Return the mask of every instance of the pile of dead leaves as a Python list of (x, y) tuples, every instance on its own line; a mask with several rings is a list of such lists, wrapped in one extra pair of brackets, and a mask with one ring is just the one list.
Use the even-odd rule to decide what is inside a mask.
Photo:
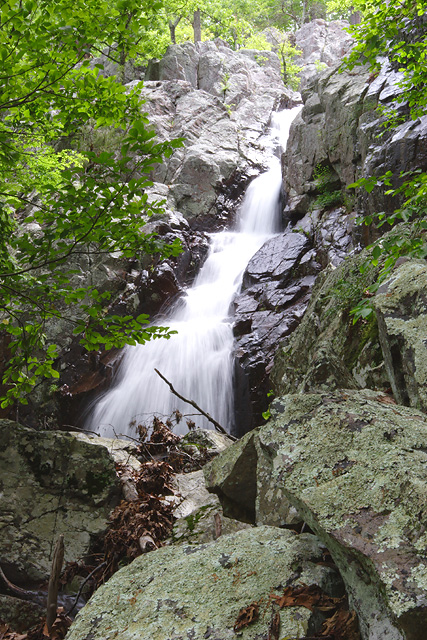
[[(182, 446), (182, 437), (173, 433), (174, 421), (177, 425), (184, 418), (179, 411), (175, 411), (173, 415), (173, 420), (169, 419), (163, 422), (155, 416), (152, 427), (149, 431), (145, 425), (136, 425), (139, 434), (140, 444), (138, 448), (141, 459), (145, 461), (152, 460), (166, 460), (175, 473), (186, 473), (199, 470), (214, 457), (214, 454), (208, 452), (207, 448), (197, 444), (197, 456), (191, 454), (191, 446)], [(189, 434), (196, 425), (189, 420), (187, 420), (187, 425), (190, 429)]]
[(173, 524), (172, 505), (155, 495), (141, 492), (137, 501), (133, 502), (122, 501), (114, 510), (110, 517), (109, 528), (104, 541), (106, 567), (103, 574), (103, 580), (107, 579), (121, 566), (128, 563), (143, 553), (150, 551), (161, 546), (161, 541), (170, 535)]
[[(267, 602), (264, 606), (264, 617), (266, 612), (272, 609), (271, 617), (268, 629), (268, 640), (279, 640), (280, 634), (280, 610), (285, 607), (302, 606), (312, 611), (316, 610), (322, 612), (325, 619), (320, 630), (316, 635), (297, 639), (301, 640), (360, 640), (360, 636), (357, 618), (354, 611), (349, 611), (346, 597), (336, 598), (327, 595), (316, 585), (301, 585), (296, 587), (289, 586), (285, 588), (282, 595), (270, 594)], [(234, 628), (235, 632), (259, 620), (261, 601), (252, 603), (239, 612)], [(292, 637), (287, 640), (298, 640)]]
[(49, 633), (45, 619), (42, 619), (39, 624), (25, 633), (18, 633), (14, 631), (6, 624), (0, 622), (0, 640), (63, 640), (65, 637), (72, 621), (70, 617), (67, 616), (63, 608), (61, 606), (57, 611), (57, 615)]
[(139, 448), (139, 453), (143, 459), (163, 459), (167, 458), (169, 463), (173, 466), (176, 462), (180, 467), (180, 454), (179, 445), (181, 441), (181, 437), (173, 433), (171, 421), (168, 421), (170, 426), (162, 422), (159, 418), (155, 417), (150, 431), (145, 425), (137, 425), (140, 443)]
[(117, 465), (117, 472), (119, 477), (131, 486), (128, 499), (121, 502), (111, 514), (108, 531), (104, 539), (104, 559), (107, 565), (102, 575), (102, 581), (106, 580), (121, 566), (128, 563), (140, 555), (159, 547), (171, 533), (174, 521), (172, 503), (165, 498), (174, 494), (172, 483), (173, 476), (182, 469), (185, 463), (185, 455), (178, 447), (181, 439), (166, 425), (155, 417), (150, 435), (145, 427), (138, 426), (140, 435), (139, 456), (143, 461), (139, 472)]

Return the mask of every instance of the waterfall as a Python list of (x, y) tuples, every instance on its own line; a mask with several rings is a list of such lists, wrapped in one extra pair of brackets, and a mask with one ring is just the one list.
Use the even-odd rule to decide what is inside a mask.
[[(168, 418), (176, 408), (185, 415), (194, 413), (192, 407), (178, 399), (155, 372), (156, 367), (172, 384), (178, 393), (194, 401), (229, 431), (233, 423), (233, 344), (232, 319), (228, 313), (233, 298), (240, 288), (243, 273), (250, 259), (270, 236), (279, 231), (280, 221), (279, 199), (282, 179), (280, 161), (274, 154), (275, 148), (285, 148), (290, 125), (301, 107), (274, 113), (269, 139), (272, 152), (270, 168), (249, 185), (241, 207), (236, 230), (211, 234), (208, 257), (193, 284), (180, 301), (169, 318), (161, 319), (162, 324), (178, 332), (169, 339), (156, 339), (145, 344), (126, 348), (112, 388), (99, 399), (90, 414), (86, 426), (104, 436), (135, 435), (135, 423), (150, 425), (153, 415)], [(202, 416), (191, 416), (198, 427), (212, 428), (211, 423)], [(185, 422), (181, 424), (181, 433), (187, 430)], [(174, 431), (179, 432), (180, 424)]]

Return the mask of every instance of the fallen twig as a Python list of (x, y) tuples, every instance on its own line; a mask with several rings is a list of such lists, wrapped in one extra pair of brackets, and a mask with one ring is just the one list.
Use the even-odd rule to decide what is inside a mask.
[(66, 612), (66, 616), (69, 616), (76, 606), (80, 597), (82, 592), (85, 585), (93, 576), (99, 569), (105, 567), (107, 563), (106, 560), (99, 565), (93, 569), (93, 570), (84, 580), (80, 586), (80, 588), (77, 594), (76, 594), (74, 602), (71, 608)]
[(57, 602), (59, 586), (59, 582), (64, 556), (64, 536), (61, 534), (58, 539), (55, 546), (53, 556), (51, 573), (48, 586), (47, 609), (46, 624), (50, 635), (53, 624), (57, 616)]
[(11, 593), (11, 594), (19, 599), (29, 601), (35, 602), (38, 604), (45, 604), (45, 599), (40, 598), (40, 595), (33, 591), (29, 591), (21, 588), (15, 585), (8, 580), (0, 566), (0, 580), (4, 585)]
[(174, 388), (171, 382), (168, 381), (158, 370), (159, 369), (154, 369), (159, 376), (169, 387), (172, 393), (178, 398), (194, 407), (198, 412), (204, 416), (213, 424), (217, 431), (233, 439), (221, 425), (213, 418), (206, 412), (202, 409), (192, 400), (186, 398), (177, 392)]

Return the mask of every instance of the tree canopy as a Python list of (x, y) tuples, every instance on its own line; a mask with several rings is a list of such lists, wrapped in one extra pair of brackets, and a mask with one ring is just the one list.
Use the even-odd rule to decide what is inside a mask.
[[(53, 365), (58, 350), (55, 344), (46, 344), (46, 322), (63, 314), (67, 306), (71, 312), (64, 315), (86, 349), (115, 346), (143, 341), (153, 336), (169, 334), (165, 328), (147, 327), (148, 317), (110, 316), (105, 310), (109, 294), (84, 284), (78, 286), (78, 268), (70, 266), (81, 255), (119, 252), (124, 256), (137, 256), (142, 252), (159, 252), (164, 256), (179, 252), (179, 245), (163, 245), (154, 235), (144, 235), (143, 228), (148, 216), (161, 210), (161, 203), (148, 204), (145, 188), (150, 184), (148, 176), (154, 164), (161, 161), (179, 142), (157, 144), (146, 116), (141, 110), (140, 86), (129, 91), (114, 78), (104, 78), (97, 68), (91, 68), (89, 58), (109, 46), (117, 53), (119, 63), (126, 56), (136, 56), (143, 32), (161, 5), (151, 1), (118, 0), (113, 3), (102, 0), (60, 0), (54, 3), (44, 0), (9, 0), (0, 7), (0, 79), (2, 86), (0, 112), (0, 318), (10, 361), (2, 379), (8, 389), (3, 407), (18, 397), (22, 400), (41, 377), (60, 377)], [(70, 142), (86, 125), (98, 130), (106, 126), (121, 133), (121, 147), (118, 153), (74, 150), (67, 143), (58, 151), (58, 141)]]

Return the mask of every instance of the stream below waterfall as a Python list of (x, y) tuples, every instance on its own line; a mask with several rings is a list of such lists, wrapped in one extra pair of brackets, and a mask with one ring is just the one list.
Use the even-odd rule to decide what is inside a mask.
[[(276, 151), (285, 148), (291, 123), (301, 108), (300, 106), (273, 114), (268, 144), (271, 149), (271, 161), (269, 169), (252, 181), (247, 190), (240, 211), (236, 230), (210, 234), (210, 248), (208, 256), (193, 284), (179, 301), (168, 318), (157, 318), (157, 322), (178, 332), (169, 339), (156, 339), (141, 345), (126, 347), (122, 360), (115, 377), (112, 388), (97, 400), (86, 422), (86, 427), (106, 437), (136, 435), (135, 424), (150, 424), (154, 415), (166, 420), (176, 409), (196, 423), (197, 427), (212, 428), (212, 424), (202, 416), (193, 414), (195, 410), (172, 394), (167, 384), (154, 371), (159, 370), (181, 395), (194, 401), (228, 431), (232, 428), (234, 417), (233, 386), (233, 319), (230, 315), (230, 306), (235, 295), (239, 291), (244, 271), (250, 259), (272, 235), (280, 230), (280, 195), (282, 180), (280, 162)], [(178, 434), (187, 431), (185, 419), (174, 429)]]

